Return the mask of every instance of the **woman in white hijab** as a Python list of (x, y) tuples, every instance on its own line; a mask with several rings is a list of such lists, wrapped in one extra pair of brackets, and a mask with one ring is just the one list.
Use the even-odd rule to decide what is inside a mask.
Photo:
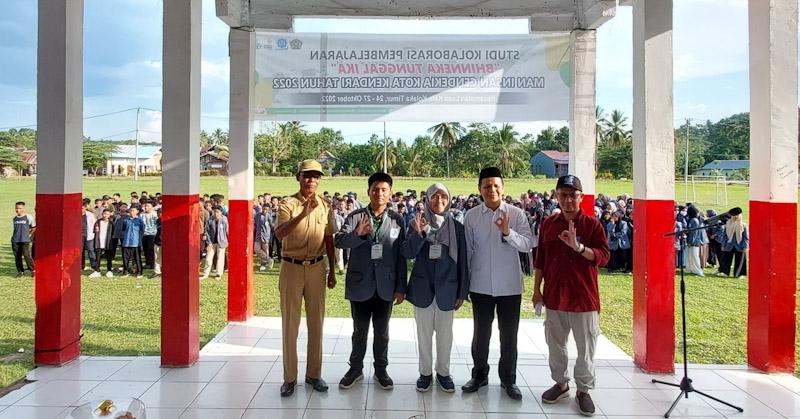
[[(735, 214), (733, 210), (731, 212), (732, 216), (726, 223), (722, 232), (723, 238), (721, 247), (723, 252), (720, 261), (719, 274), (738, 278), (747, 275), (747, 267), (746, 252), (749, 247), (749, 232), (747, 226), (741, 219), (741, 208)], [(731, 276), (731, 268), (733, 268), (733, 273)]]
[(414, 305), (419, 351), (419, 378), (416, 385), (417, 390), (423, 392), (429, 390), (433, 381), (432, 337), (436, 334), (436, 380), (443, 391), (454, 392), (455, 388), (449, 369), (453, 335), (452, 330), (454, 311), (459, 309), (468, 295), (469, 287), (466, 239), (463, 225), (450, 215), (450, 191), (442, 184), (436, 183), (427, 189), (423, 211), (418, 211), (408, 228), (408, 233), (401, 249), (404, 256), (415, 261), (407, 289), (406, 299)]

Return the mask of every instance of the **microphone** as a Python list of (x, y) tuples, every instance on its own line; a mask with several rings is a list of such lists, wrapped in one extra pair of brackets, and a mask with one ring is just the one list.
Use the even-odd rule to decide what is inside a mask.
[(706, 219), (705, 222), (707, 225), (716, 224), (720, 224), (724, 223), (733, 216), (742, 214), (742, 209), (739, 207), (735, 207), (725, 212), (717, 215)]

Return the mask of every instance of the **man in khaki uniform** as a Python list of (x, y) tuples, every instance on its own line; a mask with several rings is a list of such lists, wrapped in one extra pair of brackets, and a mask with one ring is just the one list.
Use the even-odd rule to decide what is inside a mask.
[(323, 173), (320, 163), (314, 160), (305, 160), (299, 164), (296, 177), (300, 185), (299, 192), (281, 201), (279, 205), (275, 235), (282, 245), (279, 285), (281, 303), (284, 381), (280, 389), (282, 398), (294, 394), (297, 377), (297, 342), (301, 313), (301, 302), (305, 302), (308, 335), (306, 383), (312, 385), (315, 391), (325, 392), (329, 388), (321, 376), (323, 321), (325, 309), (326, 273), (323, 263), (323, 255), (327, 255), (328, 262), (327, 285), (331, 289), (336, 285), (333, 235), (336, 231), (335, 219), (329, 202), (315, 193)]

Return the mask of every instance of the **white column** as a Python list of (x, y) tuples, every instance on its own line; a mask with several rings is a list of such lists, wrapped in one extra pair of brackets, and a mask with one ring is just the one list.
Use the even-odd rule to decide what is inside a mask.
[(162, 225), (163, 231), (161, 363), (165, 366), (185, 366), (193, 364), (199, 357), (199, 243), (200, 239), (198, 194), (199, 190), (199, 153), (201, 72), (201, 0), (171, 0), (163, 2), (163, 78), (162, 167), (163, 206)]
[(750, 252), (748, 300), (748, 363), (754, 367), (770, 372), (791, 372), (795, 370), (795, 355), (797, 272), (798, 123), (798, 20), (798, 0), (749, 0), (750, 105)]
[(38, 228), (35, 240), (35, 295), (36, 305), (34, 362), (38, 365), (61, 365), (80, 355), (80, 267), (82, 243), (81, 230), (83, 107), (83, 0), (62, 1), (40, 0), (38, 4), (37, 99), (37, 151), (36, 204), (29, 203), (29, 209), (35, 210)]
[(239, 29), (231, 29), (229, 42), (230, 48), (230, 127), (229, 178), (229, 226), (231, 236), (239, 239), (230, 241), (228, 285), (228, 321), (245, 321), (254, 314), (253, 229), (254, 157), (253, 115), (254, 103), (255, 32)]
[(255, 51), (255, 32), (237, 29), (230, 29), (230, 127), (229, 131), (230, 141), (228, 175), (229, 199), (234, 200), (253, 200), (254, 192), (254, 142), (253, 125), (254, 91)]
[(655, 199), (674, 200), (675, 169), (674, 162), (673, 91), (672, 0), (633, 0), (633, 88), (634, 98), (633, 121), (634, 155), (634, 197), (642, 199)]
[(583, 192), (586, 196), (584, 209), (594, 207), (593, 199), (595, 194), (595, 157), (596, 149), (595, 126), (596, 122), (595, 105), (596, 94), (595, 87), (596, 61), (596, 30), (575, 30), (571, 33), (570, 42), (570, 50), (572, 61), (572, 82), (570, 100), (569, 172), (579, 178), (582, 182)]
[(674, 280), (675, 272), (674, 241), (663, 235), (674, 230), (674, 182), (673, 79), (672, 24), (673, 13), (672, 0), (633, 0), (633, 92), (634, 98), (633, 121), (634, 214), (636, 221), (634, 232), (634, 297), (633, 344), (635, 362), (645, 370), (655, 372), (671, 372), (674, 368)]

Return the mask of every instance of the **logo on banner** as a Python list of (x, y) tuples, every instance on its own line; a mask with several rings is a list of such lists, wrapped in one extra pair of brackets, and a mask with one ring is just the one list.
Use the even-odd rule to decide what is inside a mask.
[(277, 49), (284, 50), (288, 48), (288, 43), (286, 39), (282, 38), (279, 38), (276, 43)]
[(302, 45), (303, 44), (301, 40), (297, 39), (293, 39), (290, 43), (290, 45), (291, 49), (296, 50), (297, 50), (301, 49)]

